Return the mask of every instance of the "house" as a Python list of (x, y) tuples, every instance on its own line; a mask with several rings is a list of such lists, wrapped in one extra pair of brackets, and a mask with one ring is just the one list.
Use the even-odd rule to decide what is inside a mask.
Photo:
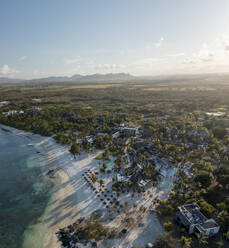
[(77, 131), (74, 131), (73, 134), (77, 136), (81, 133)]
[(129, 180), (130, 176), (124, 176), (120, 174), (117, 174), (116, 178), (117, 182), (127, 182)]
[(162, 116), (161, 115), (161, 119), (168, 120), (170, 117), (170, 115), (166, 114)]
[(42, 100), (37, 98), (33, 98), (32, 101), (40, 103)]
[(138, 184), (139, 187), (143, 188), (148, 185), (148, 184), (152, 181), (148, 179), (147, 181), (146, 179), (144, 180), (142, 179)]
[(81, 139), (77, 139), (76, 142), (78, 144), (83, 144), (83, 140)]
[(137, 133), (138, 135), (138, 127), (123, 127), (125, 128), (121, 128), (121, 131), (128, 135), (133, 135), (134, 137)]
[(220, 226), (216, 223), (214, 219), (208, 219), (201, 213), (199, 205), (195, 203), (190, 203), (192, 204), (188, 204), (178, 207), (178, 212), (177, 210), (176, 217), (177, 221), (188, 229), (189, 234), (193, 234), (194, 233), (198, 236), (199, 233), (203, 233), (205, 236), (209, 237), (213, 236), (219, 232)]
[(123, 180), (123, 176), (119, 174), (117, 174), (116, 177), (117, 182), (122, 182)]
[(7, 116), (17, 114), (24, 114), (24, 111), (22, 110), (19, 111), (15, 110), (11, 110), (7, 112), (3, 112), (3, 114)]
[(205, 120), (206, 119), (202, 117), (198, 117), (197, 120), (197, 121), (201, 121), (200, 122)]
[(113, 132), (112, 137), (113, 139), (117, 139), (120, 135), (120, 132), (118, 131), (114, 133)]
[(100, 132), (96, 134), (98, 135), (96, 136), (104, 137), (109, 134)]
[(36, 111), (40, 112), (42, 109), (43, 108), (37, 107), (32, 107), (33, 110)]
[(4, 101), (0, 102), (0, 107), (5, 106), (9, 104), (9, 101)]
[(94, 142), (93, 138), (89, 137), (91, 138), (87, 138), (87, 142), (91, 144), (95, 143)]
[(81, 142), (84, 144), (89, 144), (93, 145), (94, 143), (94, 139), (90, 136), (85, 136), (85, 139)]
[(199, 146), (199, 147), (204, 148), (208, 147), (208, 143), (204, 142), (206, 143), (201, 143)]

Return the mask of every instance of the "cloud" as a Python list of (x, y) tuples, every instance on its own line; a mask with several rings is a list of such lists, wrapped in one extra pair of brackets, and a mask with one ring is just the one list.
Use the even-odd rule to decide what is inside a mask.
[(163, 42), (164, 42), (164, 38), (162, 36), (159, 41), (156, 43), (155, 42), (155, 46), (158, 48), (161, 47)]
[(94, 66), (95, 69), (102, 70), (107, 71), (105, 70), (110, 71), (115, 71), (120, 69), (123, 68), (123, 65), (119, 64), (108, 64), (104, 63), (106, 64), (98, 64)]
[(214, 60), (214, 57), (215, 55), (213, 51), (209, 51), (205, 49), (203, 50), (198, 51), (200, 52), (195, 53), (189, 57), (185, 58), (184, 61), (185, 64), (196, 64), (210, 62)]
[(216, 38), (215, 42), (214, 40), (214, 46), (219, 50), (223, 50), (221, 51), (225, 52), (229, 51), (229, 36), (228, 34), (224, 34)]
[(174, 54), (169, 54), (168, 57), (180, 57), (185, 56), (185, 53), (178, 53)]
[(185, 58), (184, 60), (184, 64), (195, 64), (198, 62), (192, 58)]
[(203, 49), (207, 49), (209, 47), (207, 43), (203, 43), (202, 46)]
[(22, 56), (18, 59), (21, 61), (23, 61), (27, 59), (29, 57), (25, 56)]
[(144, 67), (151, 66), (156, 64), (160, 62), (165, 60), (165, 58), (143, 58), (138, 60), (137, 60), (133, 62), (130, 64), (131, 66)]
[[(92, 59), (76, 57), (65, 61), (69, 64), (74, 64), (74, 72), (84, 74), (119, 72), (128, 72), (134, 75), (149, 75), (153, 74), (156, 75), (160, 74), (191, 73), (195, 73), (225, 71), (229, 64), (229, 36), (225, 36), (221, 37), (215, 37), (213, 41), (209, 40), (199, 43), (199, 48), (189, 47), (194, 49), (191, 53), (187, 52), (183, 52), (178, 50), (174, 53), (166, 53), (159, 48), (164, 46), (165, 40), (162, 36), (157, 43), (151, 43), (137, 51), (133, 49), (129, 49), (124, 51), (122, 49), (121, 54), (127, 55), (125, 60), (117, 60), (113, 61), (110, 59), (106, 61), (101, 60), (101, 57), (95, 57)], [(154, 51), (157, 46), (158, 51)]]
[(200, 60), (200, 61), (204, 62), (208, 62), (213, 60), (214, 58), (214, 53), (210, 51), (202, 51), (200, 52), (199, 52), (198, 56)]
[(2, 65), (4, 66), (0, 67), (0, 74), (3, 75), (13, 75), (19, 73), (20, 71), (13, 68), (11, 68), (7, 65)]

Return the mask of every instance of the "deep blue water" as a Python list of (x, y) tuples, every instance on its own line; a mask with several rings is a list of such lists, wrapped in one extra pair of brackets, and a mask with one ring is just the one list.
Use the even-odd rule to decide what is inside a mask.
[(47, 178), (43, 176), (41, 169), (41, 163), (43, 163), (40, 157), (41, 155), (36, 153), (35, 149), (27, 145), (30, 141), (25, 137), (18, 136), (9, 132), (6, 132), (0, 129), (0, 248), (18, 248), (22, 247), (23, 237), (23, 233), (30, 224), (35, 224), (37, 219), (42, 215), (50, 197), (50, 191), (53, 185)]

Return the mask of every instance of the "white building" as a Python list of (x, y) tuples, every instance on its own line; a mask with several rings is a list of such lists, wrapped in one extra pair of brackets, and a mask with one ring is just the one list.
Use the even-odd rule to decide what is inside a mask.
[(9, 101), (4, 101), (0, 102), (0, 107), (5, 106), (9, 104)]
[(178, 211), (176, 215), (178, 221), (184, 226), (188, 229), (189, 234), (193, 234), (194, 232), (198, 237), (198, 233), (202, 233), (206, 236), (209, 237), (213, 236), (219, 232), (220, 226), (216, 223), (214, 219), (208, 219), (201, 213), (199, 205), (195, 203), (190, 203), (192, 204), (187, 204), (180, 207), (178, 207)]
[(107, 133), (103, 133), (99, 132), (101, 133), (97, 133), (97, 136), (104, 137), (108, 134)]
[(113, 134), (112, 133), (112, 138), (116, 139), (120, 136), (120, 132), (118, 131), (116, 132)]
[(22, 110), (19, 111), (15, 110), (11, 110), (7, 112), (3, 112), (3, 114), (9, 116), (9, 115), (20, 114), (24, 114), (24, 111)]

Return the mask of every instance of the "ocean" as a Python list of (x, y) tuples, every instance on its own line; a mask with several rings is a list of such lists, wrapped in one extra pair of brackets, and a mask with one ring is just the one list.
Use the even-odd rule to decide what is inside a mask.
[(22, 248), (24, 236), (27, 230), (32, 226), (36, 225), (39, 218), (43, 213), (51, 196), (51, 191), (55, 184), (49, 179), (42, 174), (42, 165), (46, 162), (40, 153), (39, 155), (33, 146), (28, 146), (30, 140), (26, 137), (20, 136), (0, 129), (0, 248)]

